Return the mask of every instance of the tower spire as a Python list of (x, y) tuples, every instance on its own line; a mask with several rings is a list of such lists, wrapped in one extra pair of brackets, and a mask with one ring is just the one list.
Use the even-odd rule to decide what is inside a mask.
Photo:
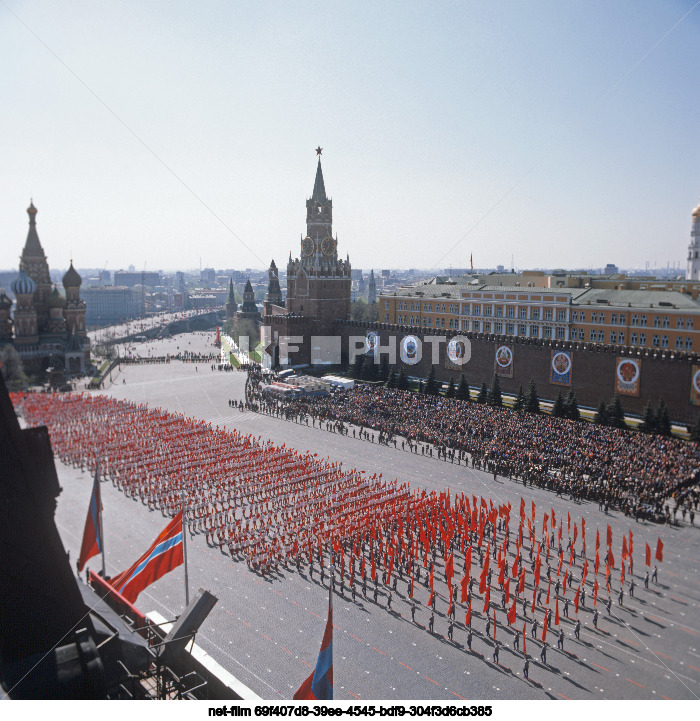
[(320, 158), (320, 152), (321, 148), (317, 148), (317, 153), (319, 157), (317, 166), (317, 170), (315, 180), (312, 196), (312, 201), (323, 202), (327, 201), (324, 182)]

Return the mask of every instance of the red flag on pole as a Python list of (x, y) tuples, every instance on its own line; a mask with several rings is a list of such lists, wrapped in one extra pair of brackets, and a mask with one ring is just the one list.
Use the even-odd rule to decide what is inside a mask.
[(657, 545), (656, 550), (655, 557), (659, 562), (663, 562), (663, 547), (664, 545), (662, 541), (659, 536), (657, 541)]
[(559, 625), (559, 609), (558, 596), (556, 597), (555, 614), (555, 625)]
[(141, 591), (184, 562), (183, 545), (182, 512), (181, 510), (159, 535), (146, 552), (129, 568), (110, 580), (110, 584), (123, 596), (133, 604)]
[(494, 624), (493, 637), (495, 641), (496, 639), (496, 632), (497, 624), (496, 613), (494, 609), (493, 616), (493, 620)]
[(484, 598), (484, 602), (483, 613), (488, 613), (490, 600), (490, 584), (486, 590), (486, 592)]
[(650, 547), (648, 543), (646, 543), (646, 547), (645, 558), (646, 565), (648, 568), (651, 564), (651, 551)]
[(580, 585), (577, 589), (574, 600), (575, 610), (578, 615), (579, 605), (579, 599), (581, 587)]
[(468, 608), (465, 619), (465, 624), (468, 628), (469, 627), (471, 623), (471, 615), (472, 609), (471, 605), (471, 601), (470, 599)]
[(92, 491), (84, 529), (81, 548), (77, 564), (78, 573), (82, 571), (87, 561), (88, 560), (102, 551), (103, 538), (102, 534), (101, 517), (101, 513), (102, 507), (100, 493), (99, 468), (99, 461), (95, 473)]
[(517, 612), (516, 607), (516, 600), (514, 597), (512, 605), (508, 613), (508, 621), (509, 625), (513, 625), (516, 621), (516, 616)]
[(524, 621), (523, 630), (523, 652), (525, 655), (527, 651), (526, 644), (526, 638), (527, 632), (526, 625), (526, 621)]
[(541, 639), (543, 643), (546, 641), (547, 631), (547, 616), (548, 618), (547, 610), (545, 610), (544, 615), (543, 626), (542, 635)]

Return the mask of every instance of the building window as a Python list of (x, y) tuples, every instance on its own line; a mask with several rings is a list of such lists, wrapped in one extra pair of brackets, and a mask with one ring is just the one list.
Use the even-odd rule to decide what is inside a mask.
[(519, 328), (518, 333), (519, 335), (524, 336), (526, 335), (526, 325), (524, 324), (520, 324), (518, 328)]
[(604, 342), (604, 332), (603, 330), (599, 330), (598, 333), (598, 342)]
[(530, 327), (530, 336), (533, 337), (539, 337), (539, 330), (538, 326), (533, 325), (531, 326)]
[(664, 316), (663, 318), (662, 325), (663, 328), (669, 328), (670, 326), (670, 319), (668, 316)]
[(611, 331), (613, 332), (610, 332), (610, 343), (616, 343), (617, 341), (617, 334), (615, 331)]
[(619, 317), (618, 324), (621, 325), (625, 325), (625, 323), (626, 319), (624, 314), (620, 314)]
[(509, 335), (514, 335), (514, 324), (512, 323), (508, 323), (506, 327), (508, 336)]
[(487, 321), (487, 322), (484, 323), (484, 332), (487, 333), (491, 333), (491, 323)]
[(495, 333), (498, 334), (502, 334), (503, 332), (503, 323), (497, 321), (494, 325)]
[(565, 339), (566, 334), (565, 329), (566, 328), (561, 327), (557, 327), (556, 331), (556, 335), (557, 339)]
[(582, 328), (580, 328), (578, 332), (578, 336), (581, 341), (585, 340), (585, 330)]
[(469, 326), (469, 321), (467, 320), (462, 320), (462, 330), (468, 330)]
[(659, 335), (655, 334), (652, 337), (652, 346), (655, 347), (659, 347), (659, 343), (660, 341)]
[(653, 322), (653, 326), (654, 328), (658, 328), (661, 327), (661, 320), (659, 316), (655, 316)]
[(510, 318), (514, 318), (515, 316), (515, 309), (512, 307), (508, 307), (507, 310), (507, 317)]
[(565, 322), (566, 320), (566, 310), (564, 309), (559, 309), (557, 313), (557, 320), (560, 322)]
[(385, 310), (389, 309), (389, 303), (388, 301), (384, 301), (384, 304)]
[(679, 317), (677, 318), (676, 327), (679, 329), (683, 329), (685, 324), (684, 323), (684, 319), (683, 317)]
[(688, 318), (686, 324), (686, 328), (689, 330), (693, 329), (693, 325), (694, 321), (693, 318)]
[(632, 314), (631, 319), (631, 326), (636, 327), (638, 324), (638, 315), (636, 314)]
[(692, 350), (693, 345), (692, 342), (692, 337), (686, 337), (686, 341), (685, 346), (687, 350)]
[(669, 344), (669, 336), (667, 335), (663, 335), (661, 339), (661, 347), (664, 348), (668, 348)]
[(590, 342), (595, 342), (596, 340), (596, 331), (591, 329), (589, 337), (590, 338)]
[(388, 323), (389, 321), (389, 314), (385, 314), (385, 323)]
[(480, 304), (474, 304), (473, 307), (473, 315), (477, 316), (481, 314), (481, 308)]
[(491, 317), (492, 313), (492, 306), (490, 305), (485, 305), (483, 311), (483, 315), (486, 317)]
[(527, 308), (520, 308), (519, 311), (519, 318), (522, 319), (527, 319)]
[(611, 324), (617, 324), (617, 313), (612, 313), (611, 316)]
[(682, 336), (677, 336), (675, 339), (675, 348), (679, 350), (683, 349), (683, 340), (684, 340)]
[(647, 316), (644, 314), (640, 316), (640, 326), (645, 327), (647, 324)]
[(630, 338), (630, 344), (634, 346), (635, 344), (636, 346), (638, 341), (637, 337), (637, 333), (636, 332), (632, 332)]
[(480, 322), (478, 321), (473, 321), (473, 331), (476, 332), (480, 332)]
[[(543, 337), (546, 338), (551, 338), (552, 336), (552, 327), (550, 326), (544, 326), (543, 333)], [(551, 310), (547, 311), (546, 310), (546, 314), (548, 311), (551, 315)]]
[(551, 308), (547, 308), (546, 310), (545, 308), (544, 318), (545, 320), (550, 321), (552, 320), (553, 313)]
[(538, 308), (534, 308), (532, 309), (531, 318), (534, 320), (539, 320), (540, 318), (540, 309)]
[(496, 317), (502, 318), (503, 316), (503, 307), (501, 306), (497, 306), (496, 309)]
[(642, 346), (646, 346), (647, 343), (646, 338), (646, 333), (640, 333), (639, 340), (639, 345)]
[(424, 317), (423, 320), (423, 326), (427, 326), (427, 318)]
[(597, 312), (593, 312), (591, 315), (591, 323), (595, 324), (598, 320), (598, 317)]

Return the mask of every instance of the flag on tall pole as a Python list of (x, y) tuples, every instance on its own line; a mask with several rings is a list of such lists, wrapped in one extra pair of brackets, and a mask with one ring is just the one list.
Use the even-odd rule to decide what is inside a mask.
[(329, 587), (329, 594), (328, 617), (316, 666), (314, 670), (307, 678), (293, 696), (293, 700), (333, 700), (333, 646), (332, 591)]
[(77, 563), (77, 571), (81, 573), (87, 561), (98, 553), (102, 553), (102, 571), (104, 576), (105, 570), (101, 512), (102, 508), (100, 491), (99, 470), (99, 462), (98, 460), (95, 473), (92, 492), (85, 524), (80, 553)]
[(133, 604), (141, 591), (175, 568), (183, 563), (183, 546), (182, 511), (180, 511), (160, 534), (149, 548), (130, 568), (113, 578), (110, 583), (119, 593)]

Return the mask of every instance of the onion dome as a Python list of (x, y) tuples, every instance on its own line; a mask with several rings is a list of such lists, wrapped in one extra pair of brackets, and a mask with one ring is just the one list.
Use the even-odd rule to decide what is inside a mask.
[(700, 217), (700, 205), (699, 205), (693, 210), (692, 215), (694, 217)]
[(35, 292), (37, 287), (34, 281), (25, 271), (23, 266), (21, 266), (19, 275), (13, 282), (11, 285), (12, 290), (16, 296), (25, 295), (33, 295)]
[(74, 268), (72, 261), (68, 270), (64, 275), (62, 281), (64, 288), (73, 287), (80, 287), (82, 283), (81, 277)]
[(61, 294), (55, 284), (53, 290), (48, 299), (48, 304), (49, 308), (62, 308), (66, 306), (66, 300)]
[(0, 288), (0, 309), (6, 310), (12, 306), (12, 301), (6, 294), (4, 288)]

